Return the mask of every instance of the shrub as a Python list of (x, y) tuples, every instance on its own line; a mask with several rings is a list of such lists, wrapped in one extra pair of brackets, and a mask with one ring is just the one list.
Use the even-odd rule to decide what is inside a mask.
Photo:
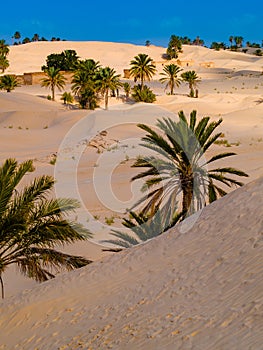
[(133, 90), (132, 96), (136, 102), (142, 102), (151, 103), (155, 101), (156, 101), (156, 96), (153, 92), (148, 86), (144, 85), (142, 89), (140, 83), (139, 85), (135, 85), (132, 90)]

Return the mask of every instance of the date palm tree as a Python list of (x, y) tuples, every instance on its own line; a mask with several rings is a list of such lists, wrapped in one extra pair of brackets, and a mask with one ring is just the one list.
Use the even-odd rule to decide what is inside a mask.
[(144, 203), (142, 210), (143, 214), (148, 214), (153, 215), (159, 207), (163, 206), (168, 200), (172, 203), (181, 202), (182, 219), (205, 205), (212, 202), (218, 198), (224, 196), (228, 187), (237, 186), (242, 186), (243, 183), (234, 178), (237, 176), (245, 177), (249, 176), (244, 172), (231, 167), (216, 167), (205, 170), (214, 162), (220, 159), (235, 155), (235, 153), (231, 152), (222, 153), (211, 157), (207, 162), (203, 156), (221, 135), (220, 132), (212, 135), (216, 128), (222, 123), (222, 119), (211, 123), (209, 117), (204, 117), (198, 122), (196, 116), (196, 111), (191, 111), (189, 124), (183, 110), (178, 113), (179, 121), (175, 121), (169, 118), (158, 120), (157, 125), (161, 132), (161, 135), (145, 124), (138, 124), (140, 128), (148, 133), (142, 138), (143, 146), (153, 151), (154, 155), (139, 157), (132, 166), (145, 169), (145, 170), (132, 178), (132, 182), (137, 179), (146, 178), (143, 190), (151, 191), (139, 200), (133, 208)]
[(6, 57), (8, 55), (9, 51), (9, 47), (5, 40), (3, 39), (1, 39), (0, 42), (0, 54)]
[(108, 109), (108, 99), (109, 91), (114, 91), (122, 86), (122, 84), (120, 80), (120, 75), (115, 73), (117, 72), (114, 69), (109, 67), (104, 67), (106, 68), (100, 68), (97, 75), (96, 81), (98, 88), (103, 95), (104, 97), (105, 105), (105, 109)]
[(182, 70), (180, 67), (174, 64), (167, 64), (169, 65), (165, 65), (163, 69), (164, 72), (160, 73), (163, 77), (160, 79), (158, 80), (162, 83), (166, 83), (166, 88), (169, 87), (170, 87), (170, 94), (173, 95), (175, 86), (179, 87), (181, 80), (178, 76), (179, 72), (183, 71)]
[(86, 108), (93, 110), (97, 105), (97, 90), (96, 79), (97, 73), (100, 67), (99, 62), (95, 62), (92, 58), (84, 61), (80, 61), (75, 72), (73, 76), (71, 89), (76, 96), (78, 97), (81, 108)]
[(5, 55), (4, 55), (0, 53), (0, 68), (2, 71), (3, 74), (5, 71), (9, 66), (9, 62)]
[(6, 90), (7, 92), (11, 92), (13, 90), (18, 86), (18, 82), (15, 76), (13, 75), (5, 75), (0, 77), (0, 89)]
[(66, 92), (66, 91), (62, 94), (61, 99), (66, 106), (69, 107), (69, 103), (70, 104), (74, 102), (74, 98), (71, 94), (70, 92)]
[(131, 86), (128, 82), (124, 82), (123, 84), (123, 88), (125, 93), (126, 98), (129, 98), (129, 95), (131, 91)]
[(41, 87), (46, 87), (51, 89), (52, 97), (52, 101), (56, 100), (55, 99), (55, 88), (57, 88), (61, 91), (65, 85), (65, 79), (63, 75), (63, 74), (60, 73), (60, 70), (55, 68), (51, 66), (51, 67), (46, 68), (44, 71), (46, 73), (47, 77), (47, 78), (42, 79)]
[(197, 75), (195, 71), (187, 71), (181, 74), (181, 76), (182, 80), (188, 83), (189, 85), (190, 92), (189, 96), (192, 97), (194, 97), (194, 88), (196, 88), (198, 83), (199, 81), (200, 83), (200, 79)]
[(171, 212), (171, 207), (167, 207), (162, 210), (157, 211), (154, 216), (150, 218), (149, 216), (145, 215), (141, 212), (137, 214), (133, 211), (129, 212), (130, 219), (124, 218), (122, 224), (125, 228), (130, 229), (131, 233), (120, 231), (122, 230), (111, 230), (110, 234), (116, 238), (112, 239), (104, 240), (100, 243), (112, 244), (121, 248), (107, 248), (102, 250), (107, 251), (112, 251), (114, 252), (122, 250), (122, 248), (129, 248), (135, 245), (137, 245), (159, 235), (175, 225), (180, 219), (181, 215), (177, 213), (175, 214)]
[(34, 170), (32, 160), (25, 161), (20, 164), (14, 159), (7, 159), (0, 168), (0, 281), (2, 292), (2, 297), (4, 297), (4, 290), (3, 275), (7, 268), (13, 264), (17, 266), (22, 274), (34, 279), (39, 282), (45, 281), (56, 276), (53, 274), (62, 269), (68, 270), (81, 267), (91, 262), (83, 257), (66, 254), (58, 251), (57, 247), (80, 240), (84, 240), (92, 235), (78, 223), (67, 221), (65, 216), (71, 212), (78, 206), (78, 201), (71, 199), (50, 199), (50, 192), (54, 185), (54, 179), (49, 176), (41, 176), (34, 179), (31, 183), (20, 190), (17, 189), (25, 176)]
[(154, 64), (153, 63), (153, 59), (151, 58), (146, 54), (141, 53), (134, 57), (134, 58), (130, 63), (131, 67), (130, 71), (130, 75), (136, 79), (134, 80), (140, 79), (140, 83), (141, 89), (142, 91), (144, 84), (145, 80), (150, 80), (152, 77), (156, 72), (156, 68)]

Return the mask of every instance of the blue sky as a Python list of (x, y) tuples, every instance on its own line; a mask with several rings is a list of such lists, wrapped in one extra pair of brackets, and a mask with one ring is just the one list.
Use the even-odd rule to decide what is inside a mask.
[(0, 37), (10, 41), (15, 31), (20, 31), (22, 38), (27, 36), (31, 38), (35, 32), (49, 39), (53, 36), (68, 40), (80, 41), (89, 40), (125, 42), (140, 44), (144, 44), (146, 40), (150, 40), (154, 45), (167, 46), (171, 34), (186, 36), (194, 39), (198, 34), (208, 47), (212, 41), (222, 41), (227, 43), (230, 35), (243, 36), (245, 41), (257, 42), (261, 43), (263, 39), (263, 0), (248, 1), (240, 0), (209, 0), (186, 0), (146, 1), (142, 0), (124, 1), (105, 0), (93, 1), (77, 1), (57, 0), (40, 2), (29, 0), (25, 2), (15, 0), (11, 2), (4, 1), (1, 5)]

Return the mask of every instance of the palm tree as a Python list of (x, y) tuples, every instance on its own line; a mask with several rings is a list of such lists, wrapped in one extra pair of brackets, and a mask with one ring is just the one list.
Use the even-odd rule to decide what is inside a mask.
[[(175, 225), (180, 219), (181, 215), (172, 213), (171, 207), (167, 207), (162, 210), (158, 210), (152, 218), (142, 213), (137, 214), (133, 211), (129, 211), (130, 219), (123, 219), (122, 225), (127, 228), (131, 230), (131, 234), (117, 230), (112, 230), (110, 234), (118, 238), (114, 239), (103, 240), (102, 243), (111, 244), (124, 248), (128, 248), (146, 241), (159, 235)], [(123, 249), (116, 248), (108, 248), (103, 250), (116, 252)]]
[(179, 53), (182, 53), (182, 38), (175, 35), (171, 35), (170, 40), (168, 44), (168, 47), (166, 51), (166, 55), (167, 59), (171, 59), (176, 58), (178, 57)]
[(18, 85), (18, 83), (16, 77), (12, 75), (5, 75), (1, 77), (0, 78), (0, 89), (7, 90), (5, 91), (10, 92), (15, 89)]
[(170, 88), (170, 94), (173, 95), (174, 89), (175, 86), (179, 87), (181, 80), (182, 79), (178, 78), (178, 73), (183, 70), (178, 66), (174, 64), (167, 64), (169, 65), (165, 65), (163, 69), (164, 72), (160, 73), (160, 74), (164, 76), (163, 78), (159, 79), (161, 83), (167, 83), (166, 88), (169, 86)]
[(9, 52), (9, 48), (8, 45), (4, 39), (3, 39), (1, 40), (0, 41), (0, 54), (6, 57), (7, 56)]
[(79, 102), (81, 107), (84, 108), (88, 107), (88, 109), (94, 109), (97, 105), (97, 91), (96, 78), (99, 67), (100, 67), (99, 62), (95, 62), (92, 58), (84, 61), (80, 61), (76, 70), (73, 76), (72, 83), (73, 84), (71, 88), (74, 94), (78, 96)]
[(2, 297), (4, 297), (4, 287), (2, 275), (10, 265), (15, 264), (23, 274), (40, 282), (47, 280), (54, 277), (54, 273), (60, 269), (65, 268), (68, 270), (81, 267), (91, 262), (91, 261), (79, 256), (74, 256), (57, 251), (55, 247), (80, 240), (84, 240), (92, 235), (79, 224), (75, 222), (68, 222), (64, 217), (71, 212), (78, 206), (78, 201), (71, 199), (50, 199), (50, 193), (54, 185), (54, 179), (50, 176), (41, 176), (35, 179), (23, 189), (19, 191), (18, 188), (25, 175), (34, 170), (32, 160), (25, 161), (20, 164), (14, 159), (7, 159), (0, 168), (0, 276), (0, 280), (2, 291)]
[(197, 83), (200, 82), (200, 78), (197, 75), (195, 71), (187, 71), (181, 74), (181, 76), (182, 80), (188, 83), (189, 85), (190, 92), (189, 96), (192, 97), (194, 97), (194, 88), (198, 87), (197, 86)]
[(143, 214), (148, 214), (153, 215), (159, 207), (168, 201), (175, 204), (180, 196), (181, 209), (183, 214), (182, 218), (191, 213), (202, 208), (208, 202), (210, 203), (226, 194), (226, 188), (234, 185), (242, 187), (243, 183), (230, 176), (249, 176), (242, 171), (229, 167), (217, 167), (207, 170), (206, 167), (211, 165), (214, 161), (235, 155), (236, 154), (232, 152), (217, 154), (206, 161), (203, 156), (221, 135), (221, 133), (213, 134), (214, 130), (221, 124), (222, 119), (215, 122), (209, 122), (210, 118), (205, 116), (197, 123), (196, 111), (192, 111), (190, 115), (190, 120), (189, 124), (182, 110), (178, 113), (179, 121), (177, 122), (169, 118), (158, 120), (157, 127), (161, 130), (161, 134), (159, 134), (148, 126), (144, 124), (137, 125), (148, 134), (142, 138), (144, 148), (145, 147), (155, 152), (152, 156), (139, 157), (132, 166), (146, 169), (131, 179), (134, 180), (142, 178), (146, 178), (145, 184), (142, 190), (149, 190), (150, 192), (137, 202), (134, 207), (144, 203)]
[(141, 54), (141, 53), (134, 57), (134, 58), (130, 63), (131, 67), (130, 71), (130, 75), (134, 77), (136, 79), (134, 80), (140, 79), (140, 84), (142, 90), (145, 80), (150, 80), (152, 77), (156, 72), (156, 68), (154, 64), (153, 65), (153, 60), (146, 54)]
[(74, 94), (78, 96), (80, 104), (82, 108), (86, 108), (88, 106), (89, 109), (94, 109), (97, 105), (97, 97), (96, 92), (97, 94), (96, 79), (96, 75), (100, 67), (99, 62), (96, 62), (92, 59), (86, 59), (88, 60), (79, 61), (72, 80), (73, 84), (71, 88)]
[(232, 45), (234, 37), (231, 35), (229, 38), (229, 40), (232, 48)]
[(242, 47), (242, 45), (244, 38), (241, 36), (235, 36), (234, 39), (237, 47)]
[(15, 35), (11, 38), (15, 38), (13, 39), (18, 40), (21, 38), (21, 35), (19, 31), (17, 31), (13, 34)]
[(0, 55), (0, 68), (2, 71), (3, 74), (4, 72), (9, 66), (9, 62), (5, 55), (1, 54)]
[(123, 84), (123, 88), (125, 93), (126, 98), (129, 98), (129, 95), (131, 90), (131, 86), (128, 82), (124, 82)]
[(39, 41), (39, 35), (36, 33), (35, 33), (32, 39), (33, 42)]
[(52, 97), (52, 101), (56, 100), (55, 99), (55, 89), (56, 87), (61, 91), (65, 85), (65, 80), (64, 76), (60, 73), (60, 70), (55, 68), (51, 66), (44, 70), (47, 76), (47, 78), (42, 79), (41, 87), (47, 87), (51, 89)]
[(105, 103), (105, 109), (108, 109), (108, 99), (109, 91), (113, 90), (114, 91), (123, 85), (120, 81), (120, 75), (115, 73), (117, 72), (114, 69), (109, 67), (104, 67), (106, 68), (101, 68), (98, 72), (96, 81), (98, 88), (102, 93), (104, 97)]
[(74, 99), (70, 92), (64, 92), (61, 97), (61, 101), (62, 99), (65, 105), (66, 103), (67, 107), (68, 107), (70, 103), (73, 103), (74, 101)]

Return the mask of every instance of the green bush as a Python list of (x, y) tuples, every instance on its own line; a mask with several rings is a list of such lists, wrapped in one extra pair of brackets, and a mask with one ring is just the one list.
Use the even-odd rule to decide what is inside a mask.
[(140, 83), (139, 85), (135, 85), (132, 90), (133, 90), (132, 96), (136, 102), (142, 102), (151, 103), (155, 101), (156, 101), (156, 96), (153, 92), (148, 86), (144, 85), (142, 89)]

